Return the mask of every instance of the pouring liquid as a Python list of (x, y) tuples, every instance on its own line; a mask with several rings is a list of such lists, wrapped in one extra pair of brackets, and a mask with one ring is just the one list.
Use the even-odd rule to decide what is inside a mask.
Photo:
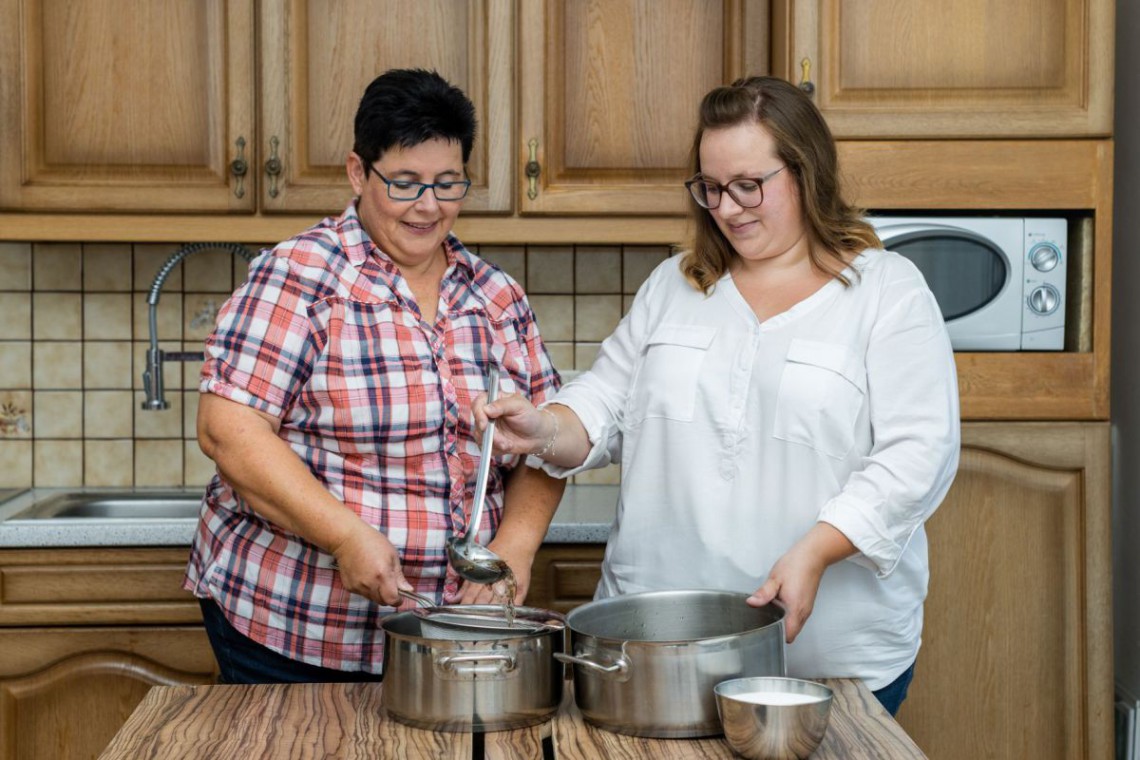
[(508, 627), (513, 627), (515, 623), (515, 596), (517, 592), (517, 580), (509, 566), (504, 562), (500, 562), (500, 567), (503, 573), (503, 578), (492, 586), (492, 592), (495, 597), (501, 600), (504, 616)]

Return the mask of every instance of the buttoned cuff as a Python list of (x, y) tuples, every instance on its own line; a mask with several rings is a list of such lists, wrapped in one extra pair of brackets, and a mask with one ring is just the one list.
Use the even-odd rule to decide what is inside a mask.
[(588, 403), (562, 398), (565, 393), (560, 393), (560, 398), (541, 404), (539, 408), (544, 408), (552, 404), (564, 405), (576, 414), (586, 431), (591, 448), (581, 465), (571, 468), (561, 467), (531, 455), (527, 457), (527, 465), (534, 468), (540, 468), (550, 476), (562, 479), (568, 478), (587, 470), (602, 467), (610, 463), (608, 447), (608, 436), (606, 430), (606, 416), (592, 411)]
[(908, 533), (904, 542), (900, 543), (892, 538), (891, 532), (876, 509), (848, 495), (840, 494), (828, 502), (821, 511), (818, 519), (831, 525), (844, 534), (860, 552), (847, 559), (874, 572), (878, 578), (883, 579), (889, 576), (897, 566), (914, 530)]

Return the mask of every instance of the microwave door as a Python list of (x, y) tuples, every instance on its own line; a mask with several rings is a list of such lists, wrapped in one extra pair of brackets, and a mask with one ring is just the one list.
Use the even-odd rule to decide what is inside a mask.
[(1021, 342), (1021, 317), (1020, 298), (1008, 298), (1014, 275), (1013, 264), (1003, 250), (988, 239), (966, 230), (933, 225), (902, 225), (878, 230), (885, 247), (911, 260), (921, 272), (939, 304), (953, 347), (957, 350), (1019, 350)]

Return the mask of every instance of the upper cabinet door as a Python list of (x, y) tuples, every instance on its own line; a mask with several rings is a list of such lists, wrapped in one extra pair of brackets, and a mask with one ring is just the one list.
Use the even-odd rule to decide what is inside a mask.
[(1114, 0), (892, 0), (773, 0), (773, 67), (776, 73), (798, 83), (810, 82), (814, 98), (838, 138), (1102, 136), (1112, 133), (1113, 101)]
[(266, 211), (334, 213), (343, 209), (352, 196), (344, 165), (353, 145), (354, 116), (365, 88), (376, 76), (391, 68), (419, 67), (434, 70), (467, 93), (476, 107), (478, 124), (475, 146), (467, 169), (473, 182), (464, 211), (509, 211), (511, 207), (511, 138), (514, 15), (512, 0), (266, 0), (261, 4), (260, 45), (261, 81), (259, 159), (260, 206)]
[(520, 6), (520, 132), (515, 152), (518, 159), (520, 210), (527, 213), (611, 214), (679, 214), (685, 211), (683, 187), (700, 100), (708, 90), (744, 75), (767, 72), (768, 3), (761, 0), (529, 0)]
[(253, 0), (82, 0), (0, 0), (0, 208), (35, 211), (250, 212), (255, 199), (246, 177), (231, 176), (231, 162), (241, 155), (240, 142), (247, 161), (253, 136)]

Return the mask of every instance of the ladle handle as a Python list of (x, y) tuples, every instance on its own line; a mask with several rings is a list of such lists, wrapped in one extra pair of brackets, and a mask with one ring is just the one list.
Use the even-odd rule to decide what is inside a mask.
[[(484, 508), (490, 466), (493, 458), (492, 448), (495, 424), (495, 419), (490, 419), (484, 432), (481, 447), (479, 468), (475, 487), (474, 500), (469, 524), (464, 538), (464, 542), (468, 547), (474, 542)], [(492, 403), (497, 399), (499, 387), (499, 368), (492, 358), (489, 364), (486, 377), (487, 391), (487, 403)]]

